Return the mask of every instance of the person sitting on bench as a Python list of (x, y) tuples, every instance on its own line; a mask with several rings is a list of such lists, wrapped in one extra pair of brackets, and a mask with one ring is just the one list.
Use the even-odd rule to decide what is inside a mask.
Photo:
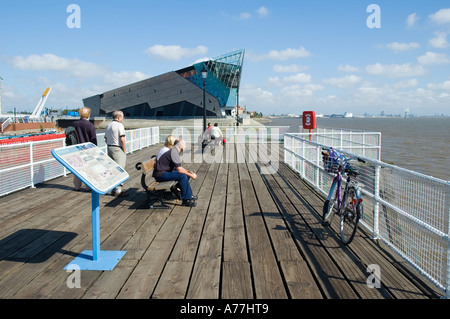
[(164, 146), (158, 153), (156, 157), (157, 160), (159, 160), (162, 155), (166, 152), (172, 149), (175, 143), (175, 142), (179, 139), (172, 135), (168, 135), (166, 138)]
[(177, 141), (173, 148), (169, 151), (165, 152), (157, 161), (153, 172), (153, 176), (157, 182), (174, 181), (178, 181), (181, 190), (182, 204), (184, 206), (196, 207), (195, 199), (196, 201), (198, 196), (193, 196), (189, 182), (189, 178), (196, 179), (197, 177), (196, 173), (190, 171), (181, 166), (181, 154), (186, 147), (186, 142), (182, 139)]

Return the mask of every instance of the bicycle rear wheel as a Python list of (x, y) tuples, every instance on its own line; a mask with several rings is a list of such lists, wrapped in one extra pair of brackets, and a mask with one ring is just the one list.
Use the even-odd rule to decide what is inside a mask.
[(344, 205), (342, 211), (340, 222), (340, 227), (341, 239), (345, 245), (349, 245), (354, 238), (357, 229), (358, 223), (361, 217), (362, 203), (359, 203), (356, 195), (356, 191), (354, 187), (350, 187), (344, 195)]

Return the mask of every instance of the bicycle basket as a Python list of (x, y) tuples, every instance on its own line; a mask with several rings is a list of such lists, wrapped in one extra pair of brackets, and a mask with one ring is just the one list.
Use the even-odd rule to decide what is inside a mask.
[(323, 162), (324, 168), (328, 173), (332, 173), (334, 174), (338, 173), (339, 164), (341, 160), (341, 156), (340, 153), (332, 149), (323, 154)]

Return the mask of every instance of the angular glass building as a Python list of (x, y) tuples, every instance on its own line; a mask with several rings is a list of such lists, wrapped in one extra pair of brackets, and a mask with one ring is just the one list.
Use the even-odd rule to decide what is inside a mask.
[(170, 72), (83, 99), (84, 106), (90, 107), (92, 111), (92, 116), (109, 116), (115, 110), (121, 109), (127, 118), (180, 117), (186, 117), (203, 116), (203, 80), (201, 71), (205, 65), (208, 72), (206, 83), (206, 110), (207, 116), (220, 116), (233, 115), (238, 104), (239, 88), (245, 52), (244, 50), (238, 50), (179, 70)]

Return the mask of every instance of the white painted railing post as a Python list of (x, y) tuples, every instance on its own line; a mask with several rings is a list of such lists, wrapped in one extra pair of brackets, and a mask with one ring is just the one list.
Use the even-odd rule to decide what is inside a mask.
[(373, 215), (373, 234), (372, 239), (379, 239), (379, 212), (380, 190), (380, 169), (381, 169), (380, 165), (376, 165), (375, 167), (374, 186), (374, 195), (375, 201)]
[(445, 198), (447, 198), (446, 199), (445, 203), (447, 212), (446, 211), (447, 228), (447, 232), (446, 239), (447, 245), (446, 276), (446, 284), (445, 291), (446, 295), (445, 297), (446, 299), (450, 299), (450, 182), (447, 183)]
[(30, 158), (30, 178), (31, 188), (35, 188), (34, 181), (34, 168), (33, 151), (33, 147), (34, 143), (29, 143), (30, 151), (29, 150)]

